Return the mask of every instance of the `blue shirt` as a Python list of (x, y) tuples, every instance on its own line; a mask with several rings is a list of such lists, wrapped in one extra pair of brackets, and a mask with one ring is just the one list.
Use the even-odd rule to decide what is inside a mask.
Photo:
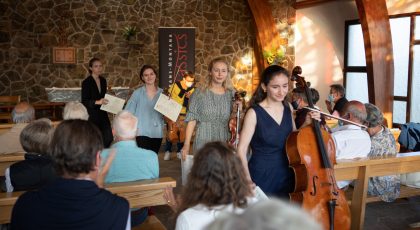
[[(134, 140), (130, 140), (126, 141), (120, 141), (112, 145), (111, 148), (116, 149), (116, 154), (108, 173), (105, 179), (105, 183), (122, 182), (134, 181), (144, 179), (154, 179), (159, 177), (159, 166), (157, 154), (155, 152), (141, 148), (139, 148)], [(101, 156), (104, 163), (110, 152), (110, 149), (106, 149), (102, 151)]]
[(162, 115), (154, 109), (154, 107), (159, 97), (163, 90), (159, 88), (154, 98), (150, 100), (147, 96), (146, 88), (147, 87), (143, 86), (134, 91), (125, 108), (138, 118), (138, 127), (137, 136), (146, 136), (152, 138), (163, 138), (163, 129), (164, 121)]

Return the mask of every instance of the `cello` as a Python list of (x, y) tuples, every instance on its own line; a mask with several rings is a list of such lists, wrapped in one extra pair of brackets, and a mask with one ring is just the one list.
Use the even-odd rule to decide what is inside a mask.
[[(350, 213), (348, 205), (343, 192), (337, 187), (332, 162), (335, 162), (335, 147), (333, 141), (330, 136), (325, 130), (321, 129), (319, 121), (313, 119), (312, 124), (290, 134), (287, 140), (286, 147), (286, 151), (290, 166), (293, 170), (295, 174), (295, 187), (294, 192), (289, 194), (291, 200), (301, 204), (303, 208), (309, 212), (317, 221), (323, 225), (324, 229), (335, 230), (333, 229), (345, 230), (350, 229)], [(296, 85), (304, 88), (308, 101), (309, 107), (314, 108), (311, 92), (308, 85), (300, 74), (302, 73), (301, 67), (297, 66), (293, 69), (292, 76), (292, 81), (296, 81)]]

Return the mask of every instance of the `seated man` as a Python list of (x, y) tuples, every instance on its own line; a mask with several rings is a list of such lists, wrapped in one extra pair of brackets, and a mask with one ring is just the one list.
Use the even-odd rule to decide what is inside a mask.
[[(330, 93), (328, 96), (328, 100), (325, 100), (326, 105), (328, 110), (332, 115), (337, 116), (341, 115), (343, 112), (345, 106), (348, 102), (348, 101), (345, 97), (345, 89), (342, 85), (338, 84), (334, 84), (330, 86)], [(334, 103), (334, 107), (332, 107), (333, 102)]]
[[(11, 220), (11, 229), (130, 229), (130, 218), (128, 201), (98, 186), (94, 181), (101, 178), (102, 173), (98, 170), (101, 163), (99, 153), (103, 147), (101, 133), (95, 125), (87, 121), (79, 120), (67, 120), (60, 123), (54, 133), (51, 143), (51, 156), (57, 173), (60, 177), (52, 183), (36, 191), (27, 192), (20, 196), (13, 208)], [(107, 171), (106, 166), (101, 172)]]
[(7, 192), (37, 189), (50, 183), (55, 180), (55, 171), (50, 156), (47, 154), (49, 146), (54, 130), (50, 120), (45, 118), (40, 119), (32, 122), (23, 129), (20, 135), (20, 142), (23, 148), (26, 152), (25, 156), (25, 160), (13, 164), (8, 168), (6, 169), (5, 174)]
[[(368, 132), (371, 137), (371, 141), (372, 143), (370, 152), (368, 155), (369, 158), (394, 157), (397, 153), (396, 142), (393, 135), (388, 128), (383, 125), (383, 115), (379, 108), (372, 104), (366, 103), (365, 105), (367, 113), (367, 117), (366, 121), (368, 128)], [(369, 178), (368, 191), (368, 195), (374, 195), (379, 196), (382, 200), (387, 202), (391, 202), (398, 198), (400, 193), (400, 179), (399, 175), (388, 175), (390, 176), (374, 177)]]
[[(115, 116), (112, 126), (112, 129), (115, 141), (111, 148), (116, 150), (116, 155), (114, 160), (105, 179), (105, 183), (134, 181), (144, 179), (153, 179), (159, 177), (159, 166), (157, 154), (155, 152), (138, 147), (136, 143), (137, 125), (138, 119), (128, 111), (122, 111)], [(147, 208), (137, 210), (132, 212), (132, 226), (135, 226), (143, 222), (147, 216)], [(105, 150), (101, 153), (101, 157), (106, 158), (108, 157), (110, 151)]]
[[(305, 123), (307, 114), (308, 114), (309, 110), (303, 108), (309, 105), (306, 95), (305, 90), (303, 87), (297, 87), (292, 90), (292, 96), (293, 100), (291, 104), (292, 104), (294, 110), (296, 110), (295, 119), (295, 124), (297, 129), (298, 129)], [(318, 102), (319, 98), (319, 94), (317, 90), (313, 88), (310, 88), (312, 96), (312, 101), (314, 105)], [(322, 116), (321, 124), (325, 124), (325, 120)]]
[(88, 120), (89, 116), (89, 115), (86, 108), (82, 103), (76, 101), (67, 102), (63, 110), (63, 120), (78, 119), (84, 120)]
[(12, 119), (15, 124), (9, 131), (1, 135), (0, 136), (0, 154), (5, 153), (25, 152), (24, 151), (19, 141), (20, 134), (27, 124), (35, 119), (35, 111), (33, 107), (29, 103), (25, 102), (21, 102), (15, 106), (12, 112)]
[[(333, 129), (331, 135), (333, 140), (335, 144), (336, 152), (336, 160), (348, 159), (361, 158), (367, 157), (370, 151), (371, 147), (371, 142), (369, 134), (358, 126), (345, 122), (344, 121), (343, 125)], [(367, 116), (366, 109), (363, 103), (356, 101), (349, 101), (345, 106), (341, 115), (342, 119), (343, 118), (361, 125), (363, 125), (365, 121)], [(347, 186), (351, 181), (340, 181), (337, 183), (340, 188)]]

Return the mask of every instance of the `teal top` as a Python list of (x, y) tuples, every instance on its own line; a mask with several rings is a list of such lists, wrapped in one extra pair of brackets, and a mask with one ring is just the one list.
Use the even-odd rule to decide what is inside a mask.
[(152, 138), (163, 138), (163, 129), (164, 121), (162, 115), (154, 109), (154, 107), (159, 97), (163, 90), (159, 87), (155, 96), (150, 100), (147, 96), (146, 87), (142, 86), (133, 92), (133, 93), (126, 105), (125, 110), (127, 110), (137, 117), (138, 121), (138, 125), (137, 136), (146, 136)]
[(134, 140), (130, 140), (126, 141), (120, 141), (112, 145), (110, 149), (106, 149), (101, 152), (102, 163), (106, 162), (106, 160), (109, 154), (111, 149), (116, 149), (116, 155), (112, 163), (108, 173), (105, 179), (105, 183), (122, 182), (134, 181), (144, 179), (154, 179), (159, 177), (159, 166), (157, 154), (155, 152), (141, 148), (139, 148)]

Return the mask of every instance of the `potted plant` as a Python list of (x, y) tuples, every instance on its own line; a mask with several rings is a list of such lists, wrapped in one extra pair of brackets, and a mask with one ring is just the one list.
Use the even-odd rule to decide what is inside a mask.
[(124, 38), (128, 41), (132, 40), (136, 34), (137, 32), (137, 30), (135, 26), (127, 26), (123, 28), (123, 34), (122, 34)]
[(283, 46), (279, 46), (279, 48), (272, 47), (272, 49), (270, 50), (264, 50), (263, 52), (263, 56), (269, 65), (282, 65), (282, 63), (285, 58), (285, 47)]

